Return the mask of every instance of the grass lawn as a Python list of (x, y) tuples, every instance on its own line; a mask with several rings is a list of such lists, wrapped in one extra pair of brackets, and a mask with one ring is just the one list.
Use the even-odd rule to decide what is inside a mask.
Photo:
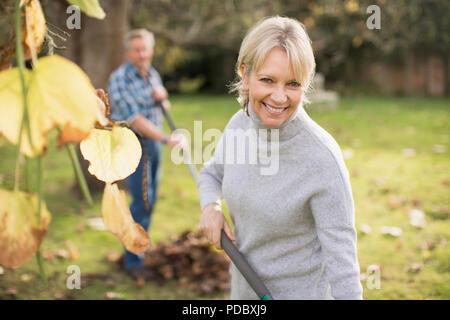
[[(346, 155), (346, 163), (350, 173), (356, 209), (356, 226), (358, 230), (358, 253), (365, 299), (450, 299), (450, 247), (447, 243), (450, 237), (450, 152), (450, 99), (367, 97), (342, 98), (336, 111), (308, 111), (311, 117), (334, 136)], [(210, 296), (199, 296), (196, 292), (180, 288), (175, 281), (138, 286), (123, 273), (114, 269), (107, 258), (108, 253), (123, 251), (117, 238), (107, 231), (97, 231), (88, 226), (88, 219), (101, 216), (100, 208), (101, 194), (94, 194), (95, 205), (91, 208), (73, 192), (74, 173), (66, 150), (56, 148), (54, 131), (52, 132), (47, 155), (44, 161), (45, 200), (53, 219), (41, 247), (43, 252), (54, 252), (76, 248), (73, 258), (56, 258), (45, 262), (48, 285), (41, 283), (36, 258), (29, 259), (21, 268), (14, 270), (0, 268), (0, 299), (67, 299), (104, 299), (107, 295), (123, 299), (227, 299), (230, 295), (226, 292)], [(165, 240), (186, 230), (196, 230), (200, 214), (197, 190), (186, 166), (173, 164), (170, 159), (170, 149), (164, 149), (163, 173), (158, 202), (153, 217), (150, 232), (153, 243)], [(172, 115), (177, 125), (193, 132), (194, 120), (202, 120), (203, 132), (210, 127), (223, 130), (228, 120), (238, 109), (237, 102), (230, 96), (172, 96)], [(0, 186), (9, 189), (13, 186), (16, 149), (0, 139)], [(66, 289), (67, 267), (76, 264), (81, 270), (81, 290)], [(425, 213), (426, 226), (422, 228), (411, 226), (408, 214), (411, 209), (419, 209)], [(402, 228), (402, 234), (398, 237), (382, 234), (381, 230), (384, 225)], [(36, 181), (33, 173), (36, 163), (31, 161), (29, 168), (31, 189)], [(379, 273), (370, 273), (374, 265), (378, 267)], [(372, 230), (367, 233), (362, 232), (368, 226)], [(204, 148), (210, 142), (203, 142)]]

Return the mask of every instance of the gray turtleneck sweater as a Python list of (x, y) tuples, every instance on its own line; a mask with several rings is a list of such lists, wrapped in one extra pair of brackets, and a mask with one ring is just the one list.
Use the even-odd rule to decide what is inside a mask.
[[(275, 299), (362, 299), (362, 288), (359, 278), (360, 271), (357, 258), (356, 235), (354, 224), (354, 206), (349, 176), (340, 148), (332, 136), (311, 119), (302, 107), (278, 128), (269, 130), (249, 106), (250, 117), (240, 109), (229, 121), (212, 157), (201, 169), (198, 186), (201, 209), (211, 203), (220, 203), (224, 199), (234, 226), (235, 243), (261, 278)], [(231, 264), (231, 299), (259, 299), (236, 267)]]

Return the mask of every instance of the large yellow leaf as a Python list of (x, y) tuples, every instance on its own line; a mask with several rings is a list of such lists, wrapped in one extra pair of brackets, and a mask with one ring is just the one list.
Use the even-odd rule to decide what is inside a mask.
[(91, 174), (95, 175), (98, 179), (108, 183), (112, 183), (116, 181), (124, 179), (135, 171), (139, 163), (142, 153), (142, 149), (136, 135), (130, 129), (118, 126), (114, 126), (112, 130), (94, 129), (87, 139), (83, 140), (80, 145), (80, 149), (83, 157), (89, 161), (90, 165), (88, 169)]
[[(12, 144), (17, 144), (18, 139), (19, 127), (22, 116), (22, 107), (23, 101), (21, 93), (21, 86), (18, 69), (14, 68), (0, 72), (0, 134), (3, 134)], [(29, 78), (29, 72), (25, 72), (25, 78), (26, 82)]]
[(139, 225), (133, 219), (126, 200), (125, 195), (118, 187), (117, 184), (106, 183), (102, 201), (102, 212), (104, 223), (109, 230), (117, 236), (126, 249), (136, 254), (143, 254), (150, 246), (151, 240), (147, 232)]
[[(30, 122), (31, 137), (34, 149), (32, 149), (25, 130), (22, 137), (21, 153), (31, 157), (44, 154), (47, 144), (47, 134), (54, 126), (62, 129), (59, 139), (59, 146), (69, 142), (79, 142), (88, 136), (96, 121), (97, 106), (98, 102), (95, 91), (88, 77), (77, 65), (62, 57), (55, 55), (39, 59), (37, 65), (33, 71), (25, 70), (25, 79), (29, 89), (27, 99)], [(22, 99), (18, 68), (14, 68), (0, 73), (0, 120), (0, 130), (10, 142), (17, 145), (20, 122), (22, 115)]]
[(39, 225), (37, 216), (38, 206), (38, 199), (36, 195), (31, 193), (10, 191), (0, 188), (0, 264), (9, 268), (16, 268), (23, 264), (23, 262), (35, 254), (39, 248), (42, 240), (47, 230), (47, 227), (51, 220), (51, 216), (43, 202), (41, 206), (41, 219)]

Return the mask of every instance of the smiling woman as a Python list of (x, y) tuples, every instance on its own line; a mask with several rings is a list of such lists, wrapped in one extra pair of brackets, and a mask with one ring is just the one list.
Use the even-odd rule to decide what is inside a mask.
[[(243, 159), (250, 159), (250, 149), (238, 149), (227, 133), (222, 135), (213, 157), (201, 169), (198, 186), (202, 213), (198, 229), (219, 249), (221, 230), (225, 231), (263, 281), (275, 299), (362, 299), (362, 289), (359, 279), (359, 264), (357, 258), (353, 199), (349, 176), (340, 148), (332, 136), (311, 119), (303, 108), (304, 94), (308, 89), (315, 67), (314, 57), (310, 41), (302, 25), (296, 20), (283, 17), (273, 17), (264, 20), (249, 32), (242, 43), (236, 67), (239, 79), (232, 88), (239, 93), (239, 101), (243, 110), (238, 111), (228, 123), (225, 132), (232, 130), (244, 132), (254, 129), (277, 156), (277, 169), (268, 174), (262, 173), (265, 163), (237, 163), (225, 161), (231, 153), (242, 152), (237, 156)], [(231, 299), (258, 299), (245, 279), (232, 263), (231, 268)], [(225, 201), (234, 227), (234, 236), (222, 212), (221, 205), (222, 196)], [(264, 158), (264, 148), (259, 148), (257, 157)], [(269, 134), (261, 134), (264, 128)]]

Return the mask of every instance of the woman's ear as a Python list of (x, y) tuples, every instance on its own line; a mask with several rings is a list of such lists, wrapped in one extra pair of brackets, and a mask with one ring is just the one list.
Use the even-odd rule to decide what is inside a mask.
[(242, 80), (242, 87), (244, 90), (248, 90), (248, 77), (245, 71), (245, 65), (243, 64), (241, 64), (240, 68), (240, 72)]

